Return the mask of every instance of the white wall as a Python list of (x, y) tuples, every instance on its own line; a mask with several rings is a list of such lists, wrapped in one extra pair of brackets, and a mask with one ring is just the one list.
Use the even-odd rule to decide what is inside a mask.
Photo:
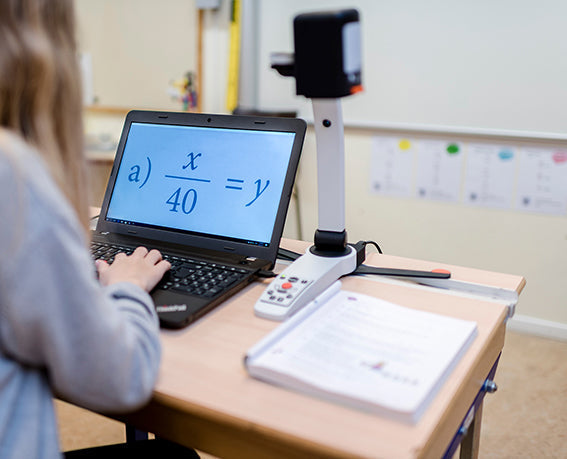
[(164, 1), (146, 0), (76, 0), (79, 34), (79, 47), (82, 52), (91, 54), (93, 76), (93, 93), (100, 105), (129, 108), (156, 108), (178, 110), (182, 107), (181, 103), (171, 99), (167, 92), (170, 82), (183, 77), (187, 71), (196, 71), (197, 15), (194, 0), (168, 0)]

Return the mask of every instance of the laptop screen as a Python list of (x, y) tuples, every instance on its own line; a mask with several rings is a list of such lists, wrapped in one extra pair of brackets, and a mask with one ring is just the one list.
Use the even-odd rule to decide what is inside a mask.
[(184, 233), (216, 237), (258, 246), (268, 246), (271, 240), (296, 133), (262, 130), (190, 126), (139, 122), (131, 122), (106, 215), (106, 222), (171, 230)]

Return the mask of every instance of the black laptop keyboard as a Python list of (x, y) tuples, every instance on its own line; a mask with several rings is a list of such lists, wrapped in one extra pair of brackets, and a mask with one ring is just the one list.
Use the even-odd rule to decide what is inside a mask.
[[(232, 284), (249, 275), (249, 271), (242, 269), (217, 263), (213, 263), (177, 256), (167, 255), (162, 253), (163, 258), (171, 263), (171, 268), (156, 287), (157, 289), (182, 291), (194, 295), (211, 298), (230, 288)], [(130, 247), (125, 247), (114, 244), (105, 244), (92, 241), (90, 249), (94, 260), (101, 259), (111, 263), (117, 253), (123, 252), (129, 255), (135, 250)]]

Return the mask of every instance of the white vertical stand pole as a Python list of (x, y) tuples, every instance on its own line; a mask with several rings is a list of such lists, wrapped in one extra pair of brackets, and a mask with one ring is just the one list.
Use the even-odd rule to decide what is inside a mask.
[(322, 231), (341, 232), (345, 230), (345, 186), (344, 131), (340, 99), (312, 99), (317, 151), (318, 193), (318, 230)]

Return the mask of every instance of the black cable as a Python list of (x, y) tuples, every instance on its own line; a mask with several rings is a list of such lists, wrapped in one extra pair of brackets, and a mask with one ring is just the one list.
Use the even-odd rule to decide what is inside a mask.
[(280, 247), (277, 254), (277, 258), (285, 260), (294, 261), (302, 255), (300, 254), (284, 248)]
[(368, 244), (372, 245), (377, 249), (378, 253), (382, 254), (383, 253), (379, 245), (374, 241), (364, 241), (365, 245), (369, 245)]

